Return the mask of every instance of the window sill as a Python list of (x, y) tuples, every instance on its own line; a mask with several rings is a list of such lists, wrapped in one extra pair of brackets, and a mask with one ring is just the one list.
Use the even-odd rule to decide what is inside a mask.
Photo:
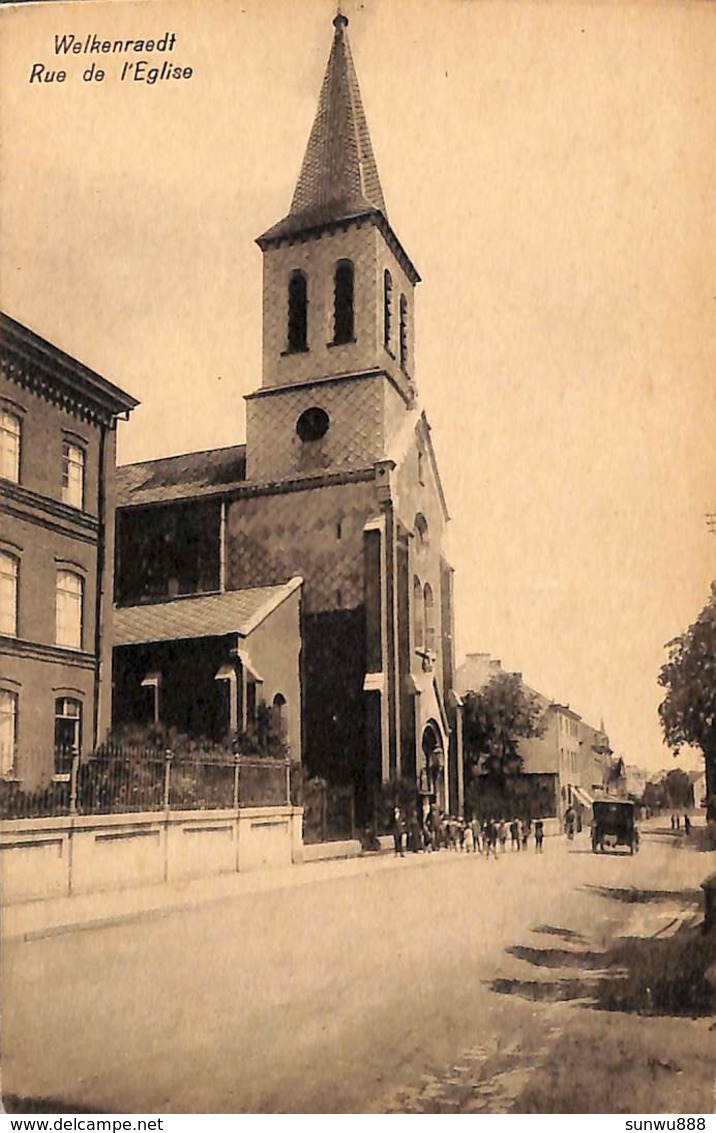
[(305, 354), (310, 353), (310, 349), (307, 345), (305, 348), (297, 349), (289, 349), (281, 351), (280, 357), (288, 357), (292, 356)]
[(339, 341), (331, 341), (326, 344), (328, 349), (331, 349), (343, 346), (351, 345), (357, 343), (357, 337), (352, 337), (352, 338)]

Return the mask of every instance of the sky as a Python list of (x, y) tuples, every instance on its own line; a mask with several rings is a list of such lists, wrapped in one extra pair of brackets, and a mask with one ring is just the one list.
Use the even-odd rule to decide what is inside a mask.
[[(694, 621), (716, 576), (716, 541), (704, 517), (716, 510), (716, 282), (714, 278), (716, 151), (716, 5), (705, 3), (495, 0), (345, 0), (350, 40), (391, 223), (422, 276), (416, 307), (417, 383), (430, 422), (450, 512), (448, 553), (456, 571), (456, 650), (489, 652), (533, 686), (597, 723), (603, 718), (617, 754), (652, 771), (674, 764), (658, 729), (659, 673), (667, 642)], [(288, 212), (333, 35), (331, 0), (115, 0), (4, 6), (0, 52), (1, 236), (0, 285), (3, 309), (142, 401), (119, 435), (120, 462), (241, 442), (245, 437), (243, 396), (260, 384), (261, 255), (253, 239)], [(54, 35), (153, 38), (176, 33), (172, 64), (193, 69), (191, 79), (121, 83), (119, 56), (55, 56)], [(65, 82), (28, 82), (34, 63), (68, 73)], [(92, 59), (107, 70), (102, 83), (81, 78)]]

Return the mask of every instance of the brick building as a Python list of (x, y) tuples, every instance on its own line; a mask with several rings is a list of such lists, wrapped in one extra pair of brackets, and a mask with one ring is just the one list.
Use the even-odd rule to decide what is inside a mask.
[[(359, 818), (370, 815), (377, 788), (389, 779), (406, 778), (447, 808), (460, 806), (459, 745), (454, 726), (452, 572), (441, 550), (448, 516), (427, 421), (417, 403), (414, 350), (414, 292), (420, 276), (389, 223), (346, 33), (347, 19), (338, 14), (319, 105), (289, 213), (256, 241), (263, 252), (263, 368), (261, 387), (247, 397), (247, 445), (121, 469), (120, 546), (117, 603), (180, 601), (179, 595), (284, 587), (292, 577), (302, 578), (302, 756), (309, 774), (355, 787)], [(128, 689), (115, 705), (118, 721), (127, 714)], [(251, 678), (236, 655), (237, 687)], [(160, 524), (167, 537), (156, 542)]]
[(67, 772), (67, 756), (73, 748), (90, 751), (109, 725), (116, 422), (138, 403), (112, 384), (8, 316), (1, 315), (0, 328), (0, 774), (31, 788)]

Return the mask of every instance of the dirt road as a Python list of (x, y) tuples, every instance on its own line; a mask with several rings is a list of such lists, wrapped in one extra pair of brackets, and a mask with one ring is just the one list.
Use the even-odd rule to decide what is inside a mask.
[[(704, 988), (684, 966), (685, 947), (693, 954), (702, 878), (711, 870), (710, 856), (682, 848), (668, 831), (650, 830), (637, 857), (591, 854), (586, 840), (549, 839), (544, 854), (509, 852), (498, 862), (451, 852), (377, 864), (373, 873), (259, 894), (137, 922), (4, 946), (4, 1093), (98, 1112), (710, 1112), (713, 1102), (711, 1019), (704, 1008)], [(664, 965), (686, 972), (680, 986), (664, 976)]]

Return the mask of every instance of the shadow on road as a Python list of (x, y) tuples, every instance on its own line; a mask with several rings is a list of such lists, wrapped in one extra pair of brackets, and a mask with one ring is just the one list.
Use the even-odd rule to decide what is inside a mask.
[(584, 944), (586, 945), (587, 941), (585, 937), (573, 930), (544, 924), (532, 930), (536, 934), (543, 934), (556, 936), (565, 941)]
[(579, 969), (582, 974), (568, 978), (548, 979), (499, 978), (486, 985), (498, 994), (515, 995), (533, 1002), (586, 1001), (585, 1005), (597, 1010), (652, 1016), (695, 1017), (709, 1016), (714, 1010), (714, 993), (705, 976), (706, 971), (716, 960), (716, 934), (703, 935), (701, 926), (682, 928), (669, 938), (639, 937), (620, 937), (604, 952), (516, 946), (508, 949), (508, 953), (537, 969)]
[(685, 906), (699, 906), (701, 902), (701, 892), (697, 889), (665, 890), (644, 890), (633, 887), (625, 888), (620, 888), (586, 884), (581, 890), (603, 897), (629, 904), (643, 904), (649, 902), (661, 902), (678, 903)]
[(577, 968), (583, 970), (602, 970), (605, 966), (604, 953), (585, 950), (580, 952), (566, 949), (539, 949), (526, 946), (513, 946), (506, 950), (509, 954), (532, 964), (552, 968)]

